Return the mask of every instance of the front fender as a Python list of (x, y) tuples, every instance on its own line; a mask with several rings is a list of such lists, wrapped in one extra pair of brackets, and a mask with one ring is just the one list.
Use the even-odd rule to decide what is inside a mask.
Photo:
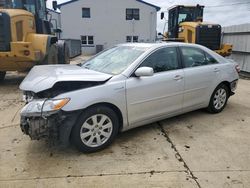
[(65, 93), (57, 96), (55, 99), (66, 98), (70, 98), (70, 100), (67, 105), (66, 105), (61, 109), (64, 111), (72, 111), (85, 109), (90, 106), (100, 103), (109, 103), (115, 106), (121, 111), (123, 118), (124, 126), (128, 125), (127, 124), (127, 118), (126, 97), (126, 93), (125, 82), (123, 79), (122, 81), (112, 82), (108, 82), (102, 85), (100, 85), (93, 87), (78, 90)]

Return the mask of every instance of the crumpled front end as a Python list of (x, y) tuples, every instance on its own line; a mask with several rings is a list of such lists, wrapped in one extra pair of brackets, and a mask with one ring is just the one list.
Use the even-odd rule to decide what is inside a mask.
[[(61, 110), (47, 111), (43, 111), (43, 108), (46, 108), (46, 99), (48, 102), (48, 98), (43, 100), (34, 100), (29, 103), (22, 109), (21, 114), (21, 120), (20, 125), (21, 129), (24, 134), (29, 135), (32, 140), (36, 140), (45, 139), (52, 141), (54, 143), (59, 143), (63, 145), (68, 145), (68, 143), (72, 127), (73, 127), (80, 113), (80, 111), (65, 112)], [(38, 111), (40, 108), (40, 112)]]
[(24, 134), (29, 135), (32, 140), (38, 140), (44, 138), (49, 138), (54, 140), (58, 140), (59, 136), (59, 132), (58, 129), (63, 122), (63, 121), (66, 117), (67, 116), (61, 117), (57, 115), (52, 115), (50, 116), (45, 118), (45, 117), (38, 116), (36, 117), (29, 117), (21, 116), (21, 129)]

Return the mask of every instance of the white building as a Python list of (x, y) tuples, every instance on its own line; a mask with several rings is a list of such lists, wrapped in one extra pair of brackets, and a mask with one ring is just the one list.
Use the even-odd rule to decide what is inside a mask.
[(141, 0), (73, 0), (59, 5), (61, 12), (62, 38), (81, 39), (82, 41), (82, 51), (86, 54), (94, 54), (99, 45), (103, 46), (104, 49), (120, 43), (131, 42), (154, 42), (156, 38), (157, 11), (161, 9), (154, 5), (145, 2)]

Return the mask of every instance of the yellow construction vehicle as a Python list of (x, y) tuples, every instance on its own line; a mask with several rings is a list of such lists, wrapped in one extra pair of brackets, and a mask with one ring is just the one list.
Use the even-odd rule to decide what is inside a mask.
[(51, 28), (51, 23), (47, 20), (46, 4), (45, 0), (0, 0), (0, 80), (3, 80), (7, 71), (24, 71), (28, 70), (35, 65), (50, 64), (62, 64), (69, 63), (69, 50), (65, 42), (58, 39), (56, 36), (52, 35)]
[[(204, 6), (197, 5), (195, 6), (190, 6), (176, 5), (178, 6), (171, 7), (168, 11), (168, 32), (164, 32), (164, 34), (159, 33), (159, 35), (163, 35), (163, 41), (177, 41), (182, 42), (199, 44), (207, 47), (214, 51), (223, 56), (227, 56), (231, 55), (232, 51), (232, 44), (221, 44), (221, 27), (219, 24), (215, 24), (203, 22), (203, 12)], [(163, 11), (161, 14), (161, 19), (165, 18)]]

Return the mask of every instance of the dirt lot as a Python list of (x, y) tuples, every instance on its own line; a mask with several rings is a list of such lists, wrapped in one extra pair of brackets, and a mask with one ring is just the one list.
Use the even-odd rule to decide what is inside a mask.
[(230, 98), (228, 105), (222, 113), (214, 115), (209, 114), (201, 110), (186, 114), (157, 123), (138, 128), (121, 134), (111, 146), (103, 151), (92, 154), (81, 154), (72, 147), (65, 149), (48, 146), (44, 141), (31, 141), (28, 136), (23, 135), (19, 127), (19, 111), (23, 105), (21, 100), (22, 94), (18, 89), (18, 85), (24, 77), (24, 74), (11, 73), (7, 75), (6, 81), (0, 85), (0, 115), (1, 119), (0, 126), (0, 187), (74, 187), (78, 186), (85, 187), (181, 187), (210, 187), (214, 188), (245, 187), (250, 187), (250, 80), (240, 80), (236, 95)]

